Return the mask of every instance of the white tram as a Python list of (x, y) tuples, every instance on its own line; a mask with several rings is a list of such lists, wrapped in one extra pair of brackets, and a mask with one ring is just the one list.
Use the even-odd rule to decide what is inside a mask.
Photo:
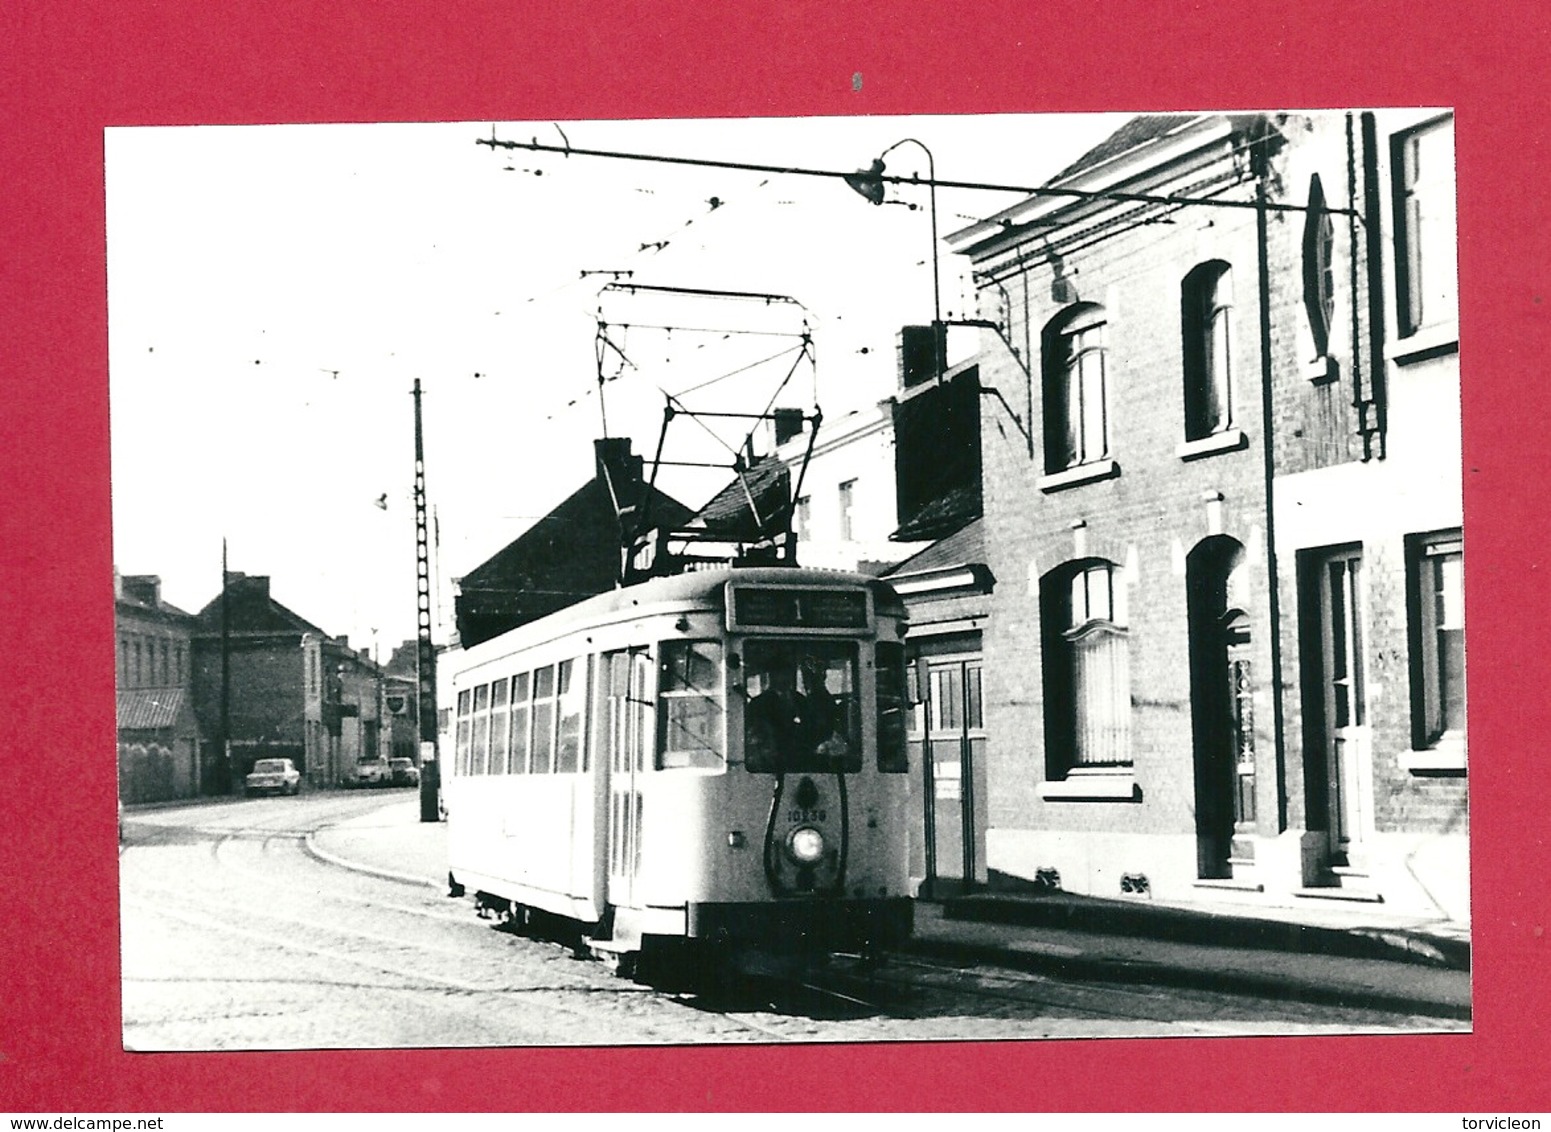
[(910, 934), (903, 604), (888, 585), (860, 574), (777, 567), (708, 570), (651, 580), (600, 595), (474, 647), (444, 654), (438, 680), (451, 734), (443, 738), (450, 880), (486, 908), (525, 919), (535, 910), (578, 921), (594, 953), (631, 960), (668, 939), (782, 950), (886, 947)]

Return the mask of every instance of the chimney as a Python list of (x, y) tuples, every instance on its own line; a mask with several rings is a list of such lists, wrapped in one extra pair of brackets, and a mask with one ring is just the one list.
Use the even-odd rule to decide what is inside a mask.
[(264, 575), (247, 575), (239, 571), (227, 571), (228, 586), (234, 592), (240, 592), (254, 595), (263, 600), (267, 601), (270, 597), (270, 576)]
[(639, 484), (642, 478), (643, 458), (631, 453), (631, 440), (627, 437), (599, 438), (594, 441), (597, 478), (612, 486), (616, 499)]
[(801, 409), (793, 408), (777, 408), (774, 412), (774, 437), (777, 448), (802, 433), (804, 428), (803, 414)]
[(929, 326), (901, 326), (896, 342), (900, 388), (907, 390), (940, 377), (946, 366), (946, 325), (940, 322)]
[(123, 594), (136, 601), (154, 607), (160, 607), (160, 591), (161, 579), (154, 575), (132, 575), (122, 577), (121, 581)]

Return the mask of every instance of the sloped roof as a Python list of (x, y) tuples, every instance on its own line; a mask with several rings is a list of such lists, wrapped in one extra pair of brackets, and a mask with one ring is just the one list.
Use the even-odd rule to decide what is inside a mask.
[(979, 519), (983, 511), (982, 485), (977, 481), (955, 487), (935, 497), (904, 523), (890, 537), (891, 541), (910, 542), (933, 538), (943, 538), (972, 521)]
[(184, 702), (184, 690), (179, 688), (121, 690), (117, 692), (117, 726), (119, 730), (158, 730), (173, 727)]
[(120, 575), (115, 602), (116, 611), (121, 614), (149, 615), (154, 619), (166, 622), (187, 624), (194, 621), (194, 616), (160, 597), (160, 577), (153, 575)]
[[(578, 568), (578, 552), (602, 529), (614, 534), (617, 530), (613, 501), (604, 482), (594, 477), (500, 551), (462, 577), (459, 587), (466, 593), (484, 588), (537, 587), (557, 592), (574, 590), (576, 596), (590, 596), (600, 590), (584, 582), (576, 587), (566, 587), (564, 580)], [(654, 526), (677, 526), (687, 521), (694, 512), (661, 491), (647, 487), (646, 519)], [(608, 565), (611, 575), (617, 569), (617, 559), (610, 557)], [(610, 549), (618, 550), (618, 539), (611, 540)]]
[[(329, 636), (325, 631), (273, 599), (269, 592), (269, 578), (265, 576), (234, 575), (228, 579), (226, 587), (226, 616), (228, 630), (233, 633), (276, 633), (313, 634), (323, 637)], [(222, 597), (218, 595), (197, 614), (200, 634), (220, 633), (222, 625)]]
[(771, 520), (786, 514), (791, 502), (791, 474), (786, 464), (773, 454), (761, 457), (713, 497), (694, 518), (703, 523), (708, 534), (729, 539), (755, 539), (784, 528), (784, 521), (778, 528)]
[(977, 518), (953, 533), (937, 541), (890, 569), (885, 575), (885, 579), (967, 565), (984, 564), (986, 555), (983, 519)]
[[(610, 589), (618, 582), (622, 550), (619, 518), (607, 484), (595, 476), (511, 543), (458, 580), (460, 591), (455, 601), (459, 637), (466, 647)], [(678, 528), (694, 513), (664, 493), (648, 486), (645, 506), (636, 512), (647, 525)]]
[(1053, 177), (1046, 184), (1054, 184), (1068, 179), (1137, 147), (1165, 136), (1199, 117), (1195, 114), (1145, 114), (1130, 119), (1112, 134)]

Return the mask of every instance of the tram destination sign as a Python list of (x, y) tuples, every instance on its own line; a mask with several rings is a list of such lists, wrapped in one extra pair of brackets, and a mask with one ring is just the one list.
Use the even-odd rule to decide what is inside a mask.
[(868, 596), (863, 589), (824, 589), (792, 587), (732, 585), (728, 607), (730, 629), (781, 629), (847, 631), (866, 629), (870, 622)]

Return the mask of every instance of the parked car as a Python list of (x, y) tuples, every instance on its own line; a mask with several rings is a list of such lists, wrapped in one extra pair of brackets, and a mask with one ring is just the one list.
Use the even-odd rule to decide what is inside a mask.
[(373, 787), (390, 785), (391, 779), (391, 768), (387, 759), (375, 758), (363, 758), (357, 762), (349, 784), (358, 787)]
[(245, 777), (245, 794), (250, 797), (262, 793), (273, 793), (294, 795), (298, 793), (301, 775), (290, 758), (267, 758), (256, 760), (252, 772)]
[(418, 785), (420, 781), (419, 771), (409, 758), (395, 758), (390, 760), (390, 772), (392, 785), (400, 786), (407, 785)]

